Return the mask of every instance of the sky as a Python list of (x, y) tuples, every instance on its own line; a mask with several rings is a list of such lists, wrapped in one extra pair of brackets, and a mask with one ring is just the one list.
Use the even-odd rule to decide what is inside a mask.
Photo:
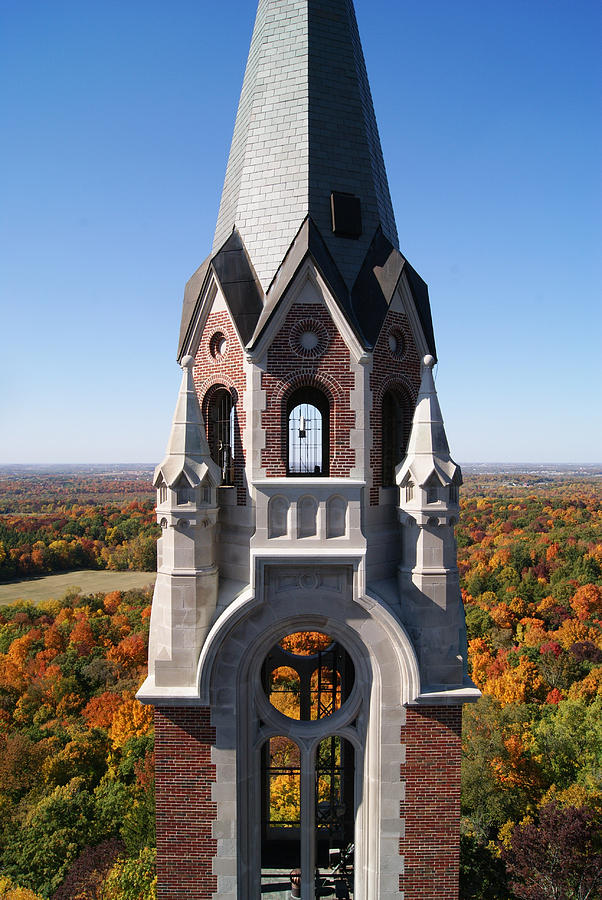
[[(157, 462), (164, 454), (180, 379), (175, 357), (184, 284), (210, 250), (255, 10), (255, 0), (84, 0), (0, 0), (0, 463)], [(600, 383), (602, 267), (600, 53), (602, 7), (597, 0), (359, 0), (355, 3), (403, 253), (429, 285), (439, 360), (436, 381), (452, 454), (460, 462), (602, 462), (602, 408)]]

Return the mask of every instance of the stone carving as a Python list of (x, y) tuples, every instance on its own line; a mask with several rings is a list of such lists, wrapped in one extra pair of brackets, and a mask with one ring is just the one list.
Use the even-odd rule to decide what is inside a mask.
[(318, 506), (314, 497), (310, 496), (301, 497), (298, 503), (297, 518), (297, 529), (299, 538), (317, 536), (317, 516)]
[(270, 499), (268, 507), (268, 534), (269, 538), (276, 538), (288, 535), (288, 521), (289, 503), (286, 498), (280, 496), (276, 496)]

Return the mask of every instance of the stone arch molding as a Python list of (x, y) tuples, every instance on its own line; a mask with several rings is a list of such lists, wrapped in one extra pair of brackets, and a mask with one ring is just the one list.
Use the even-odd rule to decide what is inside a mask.
[[(326, 616), (323, 594), (316, 585), (291, 592), (294, 596), (287, 602), (276, 604), (264, 602), (251, 587), (233, 601), (212, 626), (200, 655), (197, 673), (197, 681), (200, 703), (206, 706), (218, 702), (221, 708), (225, 703), (233, 713), (236, 707), (236, 687), (241, 663), (270, 648), (282, 635), (282, 628), (291, 625), (316, 629), (318, 625), (345, 643), (352, 643), (348, 651), (365, 648), (374, 675), (383, 677), (393, 702), (403, 706), (414, 701), (420, 695), (420, 679), (418, 662), (413, 645), (404, 627), (382, 602), (366, 594), (353, 599), (329, 598)], [(299, 617), (299, 609), (303, 609), (303, 617)]]
[[(410, 639), (398, 620), (375, 596), (353, 596), (353, 562), (307, 566), (290, 560), (280, 565), (259, 566), (256, 594), (250, 587), (223, 612), (208, 636), (199, 661), (198, 682), (201, 704), (211, 707), (211, 719), (216, 731), (216, 743), (211, 755), (216, 767), (215, 795), (217, 814), (214, 826), (220, 864), (216, 897), (220, 900), (240, 900), (257, 894), (257, 876), (260, 847), (252, 818), (258, 806), (261, 712), (254, 700), (262, 662), (273, 645), (288, 632), (300, 630), (323, 630), (341, 643), (354, 660), (355, 684), (348, 702), (329, 718), (332, 732), (348, 738), (356, 748), (356, 798), (362, 798), (356, 809), (356, 856), (358, 879), (355, 892), (359, 900), (392, 900), (399, 897), (399, 878), (404, 866), (398, 849), (402, 826), (399, 818), (403, 787), (399, 775), (404, 758), (399, 732), (404, 720), (404, 706), (420, 694), (419, 666)], [(314, 753), (320, 723), (307, 723), (301, 753)], [(379, 859), (389, 860), (383, 867)]]

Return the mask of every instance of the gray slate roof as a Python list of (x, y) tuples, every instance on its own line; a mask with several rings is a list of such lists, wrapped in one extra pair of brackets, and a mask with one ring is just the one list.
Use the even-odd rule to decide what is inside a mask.
[(213, 276), (219, 285), (231, 315), (245, 346), (250, 350), (254, 347), (305, 260), (311, 258), (352, 327), (362, 346), (370, 350), (375, 344), (402, 273), (406, 274), (414, 302), (430, 352), (436, 357), (436, 352), (427, 286), (401, 254), (378, 229), (364, 259), (353, 288), (349, 291), (321, 233), (311, 218), (306, 217), (286, 253), (265, 296), (258, 280), (241, 236), (236, 228), (215, 256), (207, 258), (186, 284), (179, 341), (178, 360), (187, 352), (197, 352), (190, 344), (198, 311), (209, 279)]
[[(310, 255), (364, 347), (373, 347), (403, 270), (406, 275), (430, 352), (436, 356), (427, 286), (398, 250), (397, 233), (375, 117), (352, 0), (260, 0), (241, 94), (212, 252), (186, 285), (178, 354), (195, 351), (190, 340), (205, 283), (212, 275), (217, 279), (245, 346), (253, 348), (303, 261)], [(333, 233), (331, 210), (331, 192), (354, 195), (361, 201), (361, 236), (354, 238)]]
[[(322, 234), (332, 256), (348, 287), (352, 286), (378, 225), (393, 245), (397, 247), (397, 234), (375, 116), (352, 0), (260, 0), (238, 110), (213, 247), (216, 254), (236, 225), (243, 239), (265, 291), (306, 216), (310, 215)], [(354, 194), (361, 199), (363, 230), (358, 240), (334, 235), (331, 228), (330, 197), (332, 191)]]

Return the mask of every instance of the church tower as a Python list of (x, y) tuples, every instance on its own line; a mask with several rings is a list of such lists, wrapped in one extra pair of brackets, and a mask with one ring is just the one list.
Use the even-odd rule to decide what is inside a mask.
[(466, 675), (466, 640), (454, 539), (461, 471), (450, 455), (432, 373), (436, 352), (426, 285), (401, 253), (352, 0), (259, 0), (212, 250), (185, 287), (178, 355), (183, 378), (165, 459), (154, 473), (161, 536), (149, 644), (149, 674), (137, 697), (155, 707), (158, 900), (246, 900), (328, 896), (366, 900), (457, 899), (459, 867), (460, 728), (462, 704), (480, 696)]

